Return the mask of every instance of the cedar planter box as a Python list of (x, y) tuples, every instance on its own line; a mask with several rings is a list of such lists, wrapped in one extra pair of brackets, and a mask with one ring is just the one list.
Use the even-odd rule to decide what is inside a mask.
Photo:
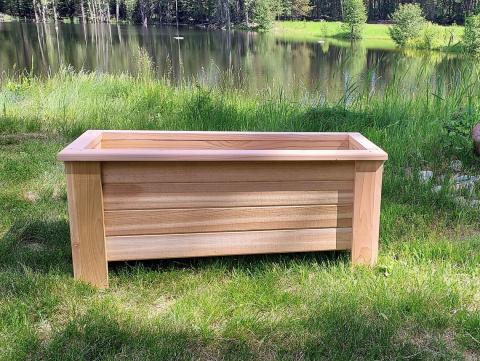
[(382, 174), (386, 153), (358, 133), (265, 133), (197, 132), (109, 131), (88, 131), (59, 153), (58, 159), (65, 162), (67, 181), (73, 264), (75, 277), (98, 286), (108, 286), (108, 261), (293, 252), (308, 252), (328, 250), (351, 250), (353, 263), (373, 265), (377, 259)]

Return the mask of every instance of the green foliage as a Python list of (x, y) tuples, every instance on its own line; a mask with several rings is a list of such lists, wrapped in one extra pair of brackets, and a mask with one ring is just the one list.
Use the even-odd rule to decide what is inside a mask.
[(363, 27), (367, 20), (367, 13), (365, 5), (363, 0), (345, 0), (344, 4), (343, 13), (344, 30), (346, 31), (350, 39), (361, 39), (362, 35)]
[(402, 46), (408, 45), (407, 43), (416, 39), (424, 28), (426, 23), (421, 7), (417, 4), (401, 4), (393, 14), (392, 17), (393, 25), (390, 29), (390, 36), (397, 45)]
[(472, 128), (475, 123), (475, 118), (464, 111), (459, 111), (452, 114), (450, 118), (445, 121), (442, 130), (442, 139), (444, 139), (442, 145), (447, 153), (457, 156), (461, 156), (466, 153), (471, 154), (472, 143), (471, 134)]
[[(236, 360), (448, 360), (475, 359), (479, 349), (480, 321), (478, 294), (479, 286), (480, 239), (478, 235), (478, 210), (458, 206), (405, 174), (408, 167), (431, 166), (446, 159), (441, 145), (450, 135), (441, 133), (442, 126), (461, 102), (468, 103), (466, 93), (480, 94), (478, 78), (459, 73), (461, 80), (444, 100), (429, 98), (430, 91), (422, 91), (414, 96), (396, 83), (382, 97), (363, 96), (345, 107), (294, 99), (266, 91), (252, 97), (230, 90), (192, 86), (173, 88), (160, 81), (104, 74), (64, 73), (42, 79), (6, 79), (0, 86), (0, 102), (5, 108), (0, 114), (0, 360), (20, 360)], [(76, 136), (88, 128), (115, 129), (222, 130), (253, 131), (360, 131), (386, 150), (391, 158), (386, 162), (382, 203), (379, 264), (374, 267), (351, 267), (348, 252), (222, 257), (150, 262), (119, 262), (110, 267), (110, 289), (97, 290), (72, 279), (64, 170), (54, 155)], [(472, 163), (472, 174), (479, 174), (479, 163)], [(479, 117), (480, 109), (473, 107), (471, 117)], [(431, 83), (420, 77), (426, 90), (431, 89)]]
[(292, 19), (302, 19), (310, 15), (314, 7), (311, 4), (310, 0), (288, 0), (283, 3), (282, 10), (282, 15), (287, 16)]
[(275, 14), (277, 9), (278, 3), (274, 0), (256, 0), (254, 4), (254, 15), (253, 20), (256, 25), (256, 28), (260, 31), (266, 31), (270, 29), (275, 19)]
[[(94, 22), (107, 22), (109, 13), (111, 18), (116, 18), (116, 6), (119, 5), (119, 20), (126, 21), (152, 24), (159, 23), (170, 24), (176, 21), (175, 0), (35, 0), (37, 7), (37, 15), (41, 16), (45, 13), (47, 21), (53, 21), (54, 7), (60, 20), (69, 20), (82, 17), (82, 4), (87, 21)], [(178, 0), (178, 19), (180, 23), (222, 24), (229, 19), (231, 24), (235, 25), (246, 24), (253, 19), (257, 1), (259, 8), (265, 7), (265, 0)], [(352, 0), (275, 0), (276, 4), (274, 14), (278, 15), (283, 20), (291, 20), (300, 19), (338, 21), (343, 20), (343, 4)], [(475, 7), (479, 8), (480, 0), (461, 1), (457, 0), (415, 0), (423, 7), (426, 19), (443, 24), (459, 23), (463, 24), (466, 14), (474, 14)], [(0, 13), (23, 19), (36, 19), (32, 0), (0, 0)], [(365, 6), (369, 10), (368, 19), (372, 21), (387, 20), (397, 3), (406, 1), (364, 0)], [(263, 24), (265, 19), (271, 19), (265, 11), (261, 15)]]
[(473, 16), (467, 17), (465, 24), (465, 31), (463, 40), (466, 51), (477, 56), (480, 55), (480, 15), (475, 15)]
[(433, 23), (429, 22), (425, 22), (424, 26), (418, 34), (413, 38), (408, 41), (406, 45), (412, 48), (428, 50), (440, 49), (445, 46), (452, 41), (452, 32), (445, 28)]

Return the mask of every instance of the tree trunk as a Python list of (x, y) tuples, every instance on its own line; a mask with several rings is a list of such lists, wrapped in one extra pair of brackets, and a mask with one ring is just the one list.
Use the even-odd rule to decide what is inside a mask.
[(58, 20), (56, 6), (56, 1), (53, 1), (52, 4), (53, 11), (54, 17), (54, 23), (57, 24)]
[(119, 22), (120, 8), (120, 0), (116, 0), (116, 20), (117, 24)]
[(36, 24), (37, 23), (39, 23), (39, 16), (37, 10), (37, 5), (36, 0), (33, 0), (33, 7), (35, 19)]
[(231, 26), (230, 8), (229, 5), (228, 0), (225, 0), (224, 2), (226, 18), (227, 22), (227, 29), (230, 30)]
[(82, 23), (85, 24), (86, 22), (85, 13), (84, 4), (83, 0), (81, 0), (80, 5), (81, 5), (81, 9)]

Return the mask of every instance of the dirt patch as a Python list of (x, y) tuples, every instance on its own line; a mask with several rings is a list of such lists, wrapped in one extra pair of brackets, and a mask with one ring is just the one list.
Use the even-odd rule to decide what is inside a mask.
[(156, 299), (150, 307), (151, 313), (151, 314), (155, 316), (163, 313), (167, 311), (171, 306), (174, 302), (174, 300), (163, 297), (159, 297), (161, 298)]
[(480, 360), (480, 352), (477, 352), (473, 350), (468, 350), (463, 353), (463, 358), (464, 356), (465, 361), (476, 361)]
[(37, 329), (37, 333), (39, 337), (39, 339), (43, 342), (50, 340), (52, 333), (52, 328), (53, 330), (51, 323), (47, 320), (42, 320), (38, 325)]
[(38, 252), (44, 250), (45, 248), (46, 247), (42, 244), (37, 242), (26, 242), (25, 245), (30, 250)]
[(30, 203), (35, 203), (40, 200), (40, 196), (39, 193), (32, 191), (26, 191), (28, 192), (24, 192), (23, 196), (26, 201)]

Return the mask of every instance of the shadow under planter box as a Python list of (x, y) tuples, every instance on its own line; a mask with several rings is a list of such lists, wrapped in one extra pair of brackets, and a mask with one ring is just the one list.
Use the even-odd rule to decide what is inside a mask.
[(155, 259), (268, 253), (309, 252), (328, 250), (351, 250), (353, 264), (373, 265), (377, 260), (382, 176), (386, 153), (359, 133), (286, 133), (111, 131), (89, 130), (59, 153), (58, 159), (65, 162), (74, 276), (99, 287), (108, 287), (108, 261)]

